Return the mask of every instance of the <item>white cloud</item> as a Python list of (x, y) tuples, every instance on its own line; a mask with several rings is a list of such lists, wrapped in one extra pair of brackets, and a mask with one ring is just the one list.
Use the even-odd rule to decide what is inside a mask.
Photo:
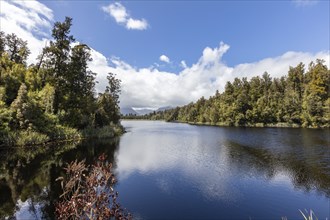
[(318, 3), (318, 0), (293, 0), (293, 3), (298, 7), (305, 7), (314, 5)]
[(201, 96), (208, 97), (214, 94), (216, 90), (223, 91), (227, 81), (231, 81), (236, 77), (251, 77), (261, 75), (266, 71), (273, 77), (279, 77), (287, 74), (289, 66), (294, 66), (301, 62), (307, 65), (318, 58), (326, 60), (329, 67), (329, 51), (320, 52), (316, 54), (300, 52), (287, 52), (277, 57), (263, 59), (253, 63), (246, 63), (231, 67), (222, 62), (222, 57), (229, 48), (226, 44), (220, 43), (219, 47), (213, 48), (206, 47), (198, 61), (190, 67), (185, 67), (180, 73), (174, 73), (161, 71), (156, 68), (136, 68), (119, 59), (110, 59), (111, 67), (107, 62), (106, 58), (101, 54), (95, 51), (92, 52), (93, 60), (90, 67), (93, 71), (98, 72), (97, 78), (100, 83), (97, 87), (101, 92), (106, 84), (106, 73), (111, 72), (116, 74), (118, 78), (122, 80), (121, 106), (146, 107), (155, 107), (183, 105), (200, 98)]
[(139, 30), (143, 30), (147, 29), (148, 25), (147, 21), (144, 19), (133, 19), (129, 14), (124, 6), (120, 3), (117, 2), (104, 7), (103, 5), (102, 10), (107, 13), (114, 18), (117, 23), (123, 25), (128, 29)]
[[(217, 148), (215, 154), (207, 151), (207, 149), (200, 147), (202, 140), (197, 130), (191, 129), (187, 132), (183, 129), (184, 134), (181, 141), (187, 144), (178, 148), (178, 143), (176, 138), (163, 138), (166, 137), (171, 137), (172, 133), (168, 131), (164, 121), (163, 127), (164, 131), (161, 135), (147, 136), (143, 137), (143, 152), (140, 148), (136, 148), (132, 141), (136, 141), (139, 137), (134, 131), (129, 138), (123, 137), (121, 140), (117, 160), (117, 170), (119, 180), (124, 180), (128, 178), (133, 174), (137, 172), (142, 173), (154, 174), (160, 172), (165, 173), (172, 172), (174, 167), (176, 172), (180, 172), (180, 176), (187, 181), (192, 182), (202, 196), (207, 199), (234, 201), (239, 195), (238, 190), (230, 184), (231, 180), (235, 175), (227, 171), (231, 164), (228, 154), (229, 154), (227, 147), (222, 143), (220, 143), (221, 147)], [(167, 193), (175, 184), (172, 180), (163, 175), (163, 180), (155, 179), (155, 184)], [(130, 122), (124, 122), (126, 127), (132, 127)], [(215, 140), (212, 144), (219, 146), (219, 140)], [(179, 124), (180, 127), (185, 128), (187, 124)], [(153, 143), (159, 143), (156, 149)], [(147, 124), (140, 126), (149, 126)]]
[(128, 15), (124, 6), (119, 3), (114, 3), (107, 6), (103, 6), (102, 9), (103, 11), (108, 13), (109, 14), (115, 19), (117, 23), (126, 23), (127, 21)]
[(34, 63), (36, 58), (42, 50), (48, 40), (47, 37), (49, 36), (51, 25), (53, 18), (53, 11), (41, 3), (33, 0), (30, 1), (1, 1), (1, 11), (0, 15), (1, 23), (1, 30), (8, 34), (15, 33), (18, 37), (28, 41), (28, 46), (31, 50), (31, 54), (28, 59), (28, 63)]
[(185, 61), (183, 59), (180, 63), (181, 67), (183, 68), (187, 68), (187, 65)]
[(159, 60), (167, 63), (170, 63), (170, 61), (169, 57), (168, 57), (165, 55), (161, 55), (159, 58)]
[(147, 29), (148, 25), (147, 21), (144, 19), (141, 20), (129, 18), (126, 24), (126, 28), (128, 29), (143, 30)]

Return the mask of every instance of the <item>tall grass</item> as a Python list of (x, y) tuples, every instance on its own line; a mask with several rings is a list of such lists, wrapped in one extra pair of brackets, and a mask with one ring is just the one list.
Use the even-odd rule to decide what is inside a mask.
[(82, 137), (81, 133), (77, 130), (77, 129), (61, 125), (56, 125), (53, 129), (51, 133), (49, 135), (52, 140), (72, 140), (81, 139)]
[[(318, 220), (318, 219), (312, 209), (311, 211), (310, 209), (309, 213), (307, 209), (303, 210), (305, 211), (305, 213), (299, 209), (300, 212), (304, 218), (304, 220), (314, 220)], [(315, 219), (314, 218), (315, 216)]]
[(81, 132), (83, 137), (88, 138), (111, 138), (117, 136), (118, 136), (123, 133), (124, 130), (122, 126), (120, 125), (116, 125), (112, 124), (112, 125), (105, 126), (100, 128), (96, 128), (90, 127), (85, 129)]

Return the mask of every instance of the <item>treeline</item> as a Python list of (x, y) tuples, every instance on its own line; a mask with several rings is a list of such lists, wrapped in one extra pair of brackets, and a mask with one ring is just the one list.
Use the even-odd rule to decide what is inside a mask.
[(44, 48), (34, 64), (27, 66), (27, 61), (30, 51), (27, 46), (27, 42), (21, 39), (14, 34), (6, 34), (0, 31), (0, 145), (19, 145), (41, 143), (61, 139), (73, 139), (98, 133), (94, 130), (106, 127), (108, 133), (111, 129), (106, 126), (119, 124), (120, 115), (119, 106), (120, 81), (110, 73), (107, 78), (109, 83), (104, 93), (95, 94), (95, 73), (88, 68), (88, 63), (91, 59), (90, 48), (85, 44), (75, 42), (74, 38), (70, 33), (72, 18), (66, 17), (64, 22), (55, 22), (52, 31), (53, 40)]
[(266, 72), (260, 77), (254, 77), (249, 80), (245, 78), (240, 79), (236, 78), (231, 82), (227, 82), (224, 93), (215, 92), (217, 93), (208, 99), (202, 97), (197, 102), (173, 109), (160, 112), (154, 112), (141, 118), (157, 120), (176, 121), (194, 123), (230, 126), (262, 126), (311, 127), (315, 128), (322, 127), (330, 127), (330, 103), (329, 94), (330, 72), (323, 60), (317, 60), (310, 63), (306, 72), (304, 65), (301, 63), (295, 67), (290, 67), (287, 76), (279, 78), (273, 78)]

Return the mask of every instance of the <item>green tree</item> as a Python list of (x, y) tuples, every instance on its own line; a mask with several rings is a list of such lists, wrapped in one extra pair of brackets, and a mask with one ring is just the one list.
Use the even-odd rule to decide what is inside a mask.
[(26, 60), (28, 56), (30, 53), (30, 51), (27, 46), (27, 41), (24, 41), (16, 36), (15, 34), (10, 34), (6, 35), (6, 42), (7, 52), (9, 55), (10, 60), (16, 63), (22, 64), (26, 64)]
[(50, 74), (49, 78), (50, 82), (55, 89), (54, 106), (54, 112), (56, 113), (65, 106), (64, 100), (67, 82), (69, 75), (69, 58), (71, 50), (70, 44), (76, 40), (70, 34), (70, 30), (72, 23), (72, 18), (66, 17), (64, 22), (55, 22), (52, 32), (52, 35), (55, 41), (51, 41), (49, 46), (45, 48), (46, 54), (46, 60), (43, 66), (51, 70), (47, 72)]
[(28, 110), (29, 106), (29, 102), (27, 92), (27, 88), (25, 84), (23, 82), (20, 87), (16, 99), (12, 102), (10, 107), (12, 112), (13, 112), (14, 124), (14, 129), (27, 129), (29, 124), (29, 121), (27, 117)]
[(5, 33), (2, 31), (0, 31), (0, 55), (2, 55), (5, 51), (5, 41), (6, 41), (5, 37)]
[(74, 46), (71, 53), (70, 60), (66, 82), (65, 91), (65, 104), (62, 108), (65, 110), (65, 114), (64, 121), (69, 125), (81, 129), (88, 126), (92, 124), (92, 116), (95, 109), (94, 89), (95, 83), (95, 73), (89, 70), (88, 66), (88, 62), (91, 61), (90, 53), (90, 49), (87, 45), (83, 44), (79, 44)]
[(99, 96), (97, 100), (97, 110), (95, 114), (95, 126), (100, 127), (108, 125), (111, 123), (117, 124), (119, 122), (120, 116), (119, 99), (119, 95), (121, 91), (120, 89), (120, 85), (121, 81), (115, 77), (114, 73), (109, 73), (107, 77), (108, 81), (108, 85), (104, 93), (99, 94)]
[(96, 98), (95, 91), (95, 74), (88, 68), (88, 64), (91, 60), (90, 49), (86, 44), (78, 44), (72, 47), (74, 39), (70, 32), (72, 19), (67, 17), (64, 22), (55, 22), (52, 32), (53, 40), (43, 50), (36, 63), (27, 67), (26, 62), (29, 52), (26, 41), (19, 38), (14, 34), (7, 35), (3, 32), (0, 33), (0, 144), (31, 143), (60, 139), (81, 137), (76, 129), (81, 129), (104, 126), (119, 123), (120, 116), (119, 105), (120, 82), (113, 74), (109, 74), (108, 79), (109, 84), (106, 88), (105, 92)]
[(303, 89), (304, 83), (303, 85), (304, 73), (304, 64), (300, 63), (295, 67), (290, 67), (289, 70), (288, 74), (286, 87), (284, 99), (284, 108), (285, 110), (283, 118), (285, 122), (301, 124), (302, 100)]
[(119, 94), (121, 93), (121, 89), (120, 84), (121, 86), (121, 80), (116, 78), (114, 74), (112, 73), (108, 73), (107, 79), (108, 81), (108, 86), (106, 88), (106, 93), (109, 93), (114, 101), (114, 102), (119, 109)]
[(313, 62), (309, 65), (309, 70), (306, 74), (306, 81), (308, 82), (305, 88), (302, 107), (303, 109), (302, 117), (304, 126), (310, 126), (317, 127), (325, 125), (329, 126), (329, 121), (326, 116), (329, 114), (327, 111), (329, 109), (327, 105), (328, 104), (329, 94), (330, 72), (327, 67), (322, 60), (317, 60), (315, 65)]
[(0, 86), (0, 144), (3, 144), (3, 141), (6, 137), (10, 131), (10, 127), (9, 126), (12, 119), (11, 116), (12, 114), (9, 108), (8, 109), (5, 103), (5, 88)]

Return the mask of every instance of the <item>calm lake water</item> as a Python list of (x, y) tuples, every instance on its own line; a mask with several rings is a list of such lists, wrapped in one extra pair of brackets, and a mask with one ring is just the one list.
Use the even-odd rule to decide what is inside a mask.
[(28, 157), (26, 151), (1, 151), (0, 188), (0, 217), (13, 216), (20, 218), (52, 218), (52, 202), (59, 194), (59, 185), (53, 181), (63, 173), (63, 164), (72, 160), (85, 158), (89, 164), (101, 153), (105, 152), (109, 161), (114, 163), (117, 179), (116, 190), (119, 191), (120, 203), (130, 211), (136, 219), (278, 219), (285, 217), (289, 219), (304, 219), (298, 210), (313, 210), (319, 219), (330, 219), (330, 149), (329, 130), (269, 128), (235, 128), (202, 126), (154, 121), (122, 121), (128, 132), (116, 140), (90, 141), (74, 146), (67, 146), (65, 150), (60, 151), (56, 148), (46, 152), (40, 152), (37, 157), (32, 153)]

